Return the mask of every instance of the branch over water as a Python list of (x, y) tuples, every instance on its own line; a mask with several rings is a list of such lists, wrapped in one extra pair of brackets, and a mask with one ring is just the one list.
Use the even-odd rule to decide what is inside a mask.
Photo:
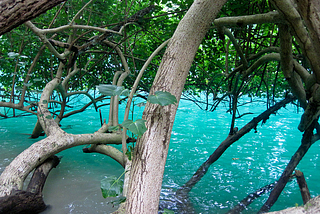
[[(188, 200), (188, 194), (191, 190), (201, 179), (206, 173), (211, 165), (221, 157), (221, 156), (226, 150), (231, 145), (253, 129), (255, 129), (261, 120), (264, 124), (268, 120), (270, 115), (274, 113), (287, 104), (296, 99), (291, 95), (279, 102), (262, 113), (258, 116), (254, 118), (242, 128), (239, 131), (228, 136), (210, 156), (198, 169), (187, 183), (184, 184), (181, 188), (177, 190), (177, 196), (183, 203)], [(185, 204), (181, 204), (177, 207), (184, 209)]]

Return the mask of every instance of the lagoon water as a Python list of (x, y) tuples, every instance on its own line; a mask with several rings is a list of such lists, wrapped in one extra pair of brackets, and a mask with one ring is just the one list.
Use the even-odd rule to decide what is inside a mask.
[[(302, 135), (297, 128), (301, 115), (293, 105), (287, 105), (287, 107), (278, 111), (276, 115), (272, 115), (265, 125), (259, 124), (255, 134), (253, 130), (231, 146), (218, 161), (214, 163), (204, 177), (193, 189), (190, 194), (190, 198), (199, 213), (225, 213), (249, 194), (260, 188), (277, 180), (292, 156), (300, 144)], [(58, 155), (63, 157), (59, 165), (51, 171), (44, 188), (44, 201), (51, 206), (45, 213), (49, 214), (86, 213), (109, 213), (116, 210), (115, 198), (103, 199), (100, 189), (100, 182), (103, 178), (114, 175), (119, 176), (124, 172), (121, 166), (110, 158), (100, 154), (83, 154), (81, 145), (62, 152)], [(222, 106), (214, 112), (208, 112), (201, 110), (193, 103), (186, 101), (182, 101), (179, 106), (172, 134), (168, 157), (166, 165), (161, 196), (161, 201), (168, 202), (178, 187), (184, 184), (227, 136), (230, 123), (230, 114), (226, 113), (226, 108)], [(20, 117), (0, 120), (0, 173), (12, 161), (14, 157), (39, 139), (28, 139), (36, 120), (35, 116)], [(317, 141), (311, 148), (297, 168), (303, 172), (306, 178), (312, 197), (320, 194), (319, 173), (320, 175), (319, 145)], [(100, 126), (99, 114), (92, 107), (81, 114), (72, 116), (63, 120), (60, 126), (67, 132), (76, 134), (95, 132)], [(277, 210), (296, 205), (303, 205), (296, 179), (287, 184), (284, 191), (271, 210)], [(245, 116), (238, 120), (236, 126), (240, 128), (256, 116), (265, 110), (265, 106), (252, 104), (241, 109), (242, 114), (249, 111), (254, 114)], [(249, 206), (243, 213), (254, 213), (258, 211), (269, 195), (265, 194)], [(136, 117), (141, 117), (143, 109), (135, 106)], [(108, 114), (108, 107), (103, 107), (102, 112), (105, 119)]]

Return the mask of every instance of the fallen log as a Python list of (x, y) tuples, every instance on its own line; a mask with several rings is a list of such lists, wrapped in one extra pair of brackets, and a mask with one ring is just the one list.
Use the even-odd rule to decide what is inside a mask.
[(59, 163), (61, 159), (56, 156), (47, 159), (46, 161), (36, 168), (26, 190), (27, 191), (19, 190), (15, 191), (13, 194), (6, 196), (0, 198), (0, 214), (28, 214), (32, 213), (35, 214), (44, 211), (47, 207), (43, 200), (42, 195), (42, 191), (47, 177), (52, 168), (55, 168)]

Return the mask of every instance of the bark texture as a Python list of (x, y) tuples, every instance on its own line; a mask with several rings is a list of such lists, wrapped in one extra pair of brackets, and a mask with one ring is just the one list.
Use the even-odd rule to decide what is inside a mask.
[(6, 196), (0, 198), (0, 214), (35, 213), (39, 213), (45, 210), (47, 206), (44, 202), (42, 196), (42, 190), (45, 183), (47, 177), (52, 168), (54, 168), (58, 165), (60, 160), (58, 157), (54, 156), (54, 157), (48, 159), (42, 164), (36, 168), (27, 188), (26, 191), (18, 190), (13, 193), (13, 194)]
[(6, 33), (27, 21), (32, 19), (36, 17), (57, 5), (66, 0), (2, 0), (0, 3), (0, 35)]
[(296, 178), (297, 178), (297, 182), (299, 186), (300, 190), (304, 205), (311, 199), (310, 193), (305, 179), (304, 175), (301, 171), (297, 170), (295, 170)]
[[(162, 107), (158, 105), (148, 103), (144, 112), (143, 118), (147, 120), (146, 125), (148, 129), (137, 143), (135, 150), (128, 193), (126, 208), (126, 213), (158, 213), (159, 199), (165, 163), (167, 156), (172, 128), (177, 108), (178, 105), (171, 105)], [(200, 0), (196, 0), (190, 8), (185, 16), (179, 24), (172, 38), (164, 55), (150, 93), (152, 94), (156, 91), (167, 91), (174, 95), (179, 100), (191, 65), (195, 54), (199, 46), (209, 27), (226, 0), (218, 1)]]

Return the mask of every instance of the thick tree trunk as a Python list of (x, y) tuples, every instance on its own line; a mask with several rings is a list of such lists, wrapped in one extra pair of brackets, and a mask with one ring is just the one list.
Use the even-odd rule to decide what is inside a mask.
[(9, 0), (0, 0), (0, 35), (1, 35), (11, 30), (27, 21), (32, 19), (36, 17), (57, 5), (66, 0)]
[[(158, 105), (148, 103), (144, 112), (143, 118), (147, 120), (146, 125), (148, 129), (137, 143), (135, 150), (132, 167), (126, 207), (126, 213), (146, 213), (150, 214), (158, 212), (159, 200), (164, 169), (167, 156), (172, 128), (177, 108), (177, 105), (171, 105), (162, 107)], [(215, 1), (207, 0), (196, 0), (178, 26), (172, 38), (164, 55), (150, 93), (152, 94), (156, 91), (167, 91), (174, 95), (179, 100), (191, 65), (195, 54), (199, 46), (209, 27), (226, 0)]]

